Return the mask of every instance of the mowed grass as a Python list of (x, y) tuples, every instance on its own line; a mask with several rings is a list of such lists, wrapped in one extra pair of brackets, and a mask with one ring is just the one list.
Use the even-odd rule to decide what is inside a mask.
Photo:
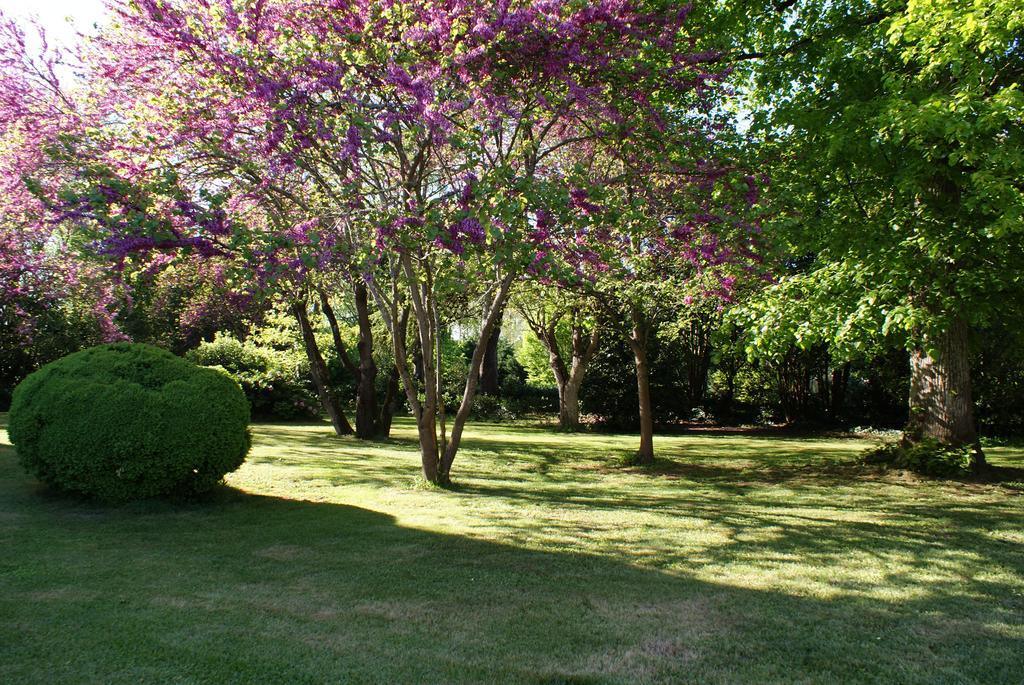
[[(658, 438), (661, 463), (650, 471), (616, 465), (635, 448), (635, 436), (585, 434), (571, 436), (523, 426), (473, 424), (455, 466), (456, 489), (442, 492), (419, 484), (413, 426), (403, 420), (387, 444), (332, 438), (326, 425), (257, 425), (251, 459), (211, 501), (184, 504), (148, 503), (113, 508), (47, 493), (21, 472), (3, 433), (0, 443), (0, 683), (623, 683), (910, 682), (923, 683), (1021, 683), (1024, 678), (1024, 498), (1010, 486), (935, 482), (855, 465), (866, 441), (701, 434)], [(997, 464), (1024, 466), (1024, 451), (1001, 447), (988, 453)]]

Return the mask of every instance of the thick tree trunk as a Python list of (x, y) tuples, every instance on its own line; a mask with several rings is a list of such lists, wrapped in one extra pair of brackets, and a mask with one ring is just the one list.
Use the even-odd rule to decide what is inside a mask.
[(354, 432), (344, 415), (337, 397), (330, 387), (328, 370), (316, 341), (315, 333), (309, 319), (305, 301), (293, 304), (293, 311), (299, 324), (307, 357), (310, 363), (311, 375), (323, 408), (329, 417), (337, 435), (348, 435)]
[[(968, 329), (965, 321), (957, 318), (941, 336), (927, 342), (927, 348), (934, 349), (934, 356), (922, 345), (911, 352), (910, 416), (905, 432), (905, 439), (911, 442), (930, 439), (949, 446), (978, 445), (972, 402)], [(979, 447), (977, 467), (984, 467), (984, 457)]]
[(499, 382), (499, 371), (498, 348), (504, 311), (500, 311), (494, 328), (487, 343), (480, 371), (479, 391), (483, 395), (496, 396), (500, 393)]
[(636, 455), (637, 464), (648, 465), (653, 464), (654, 460), (653, 429), (653, 412), (650, 391), (647, 351), (648, 327), (640, 312), (635, 307), (631, 313), (633, 325), (630, 338), (630, 343), (634, 356), (637, 380), (640, 426), (640, 446)]
[(368, 293), (365, 285), (360, 283), (355, 286), (355, 301), (359, 330), (358, 348), (359, 358), (356, 399), (356, 436), (363, 439), (370, 439), (380, 436), (381, 428), (378, 424), (379, 416), (376, 391), (377, 367), (373, 357), (373, 334), (369, 310)]
[(578, 378), (566, 380), (558, 386), (559, 398), (559, 428), (564, 431), (577, 431), (580, 427), (580, 391), (582, 383), (582, 375)]

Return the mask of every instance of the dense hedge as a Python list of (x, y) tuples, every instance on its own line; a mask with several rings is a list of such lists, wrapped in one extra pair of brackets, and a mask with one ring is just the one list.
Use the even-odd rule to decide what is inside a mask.
[(249, 406), (238, 384), (221, 371), (201, 368), (166, 351), (147, 345), (120, 343), (89, 348), (50, 363), (27, 377), (14, 391), (8, 432), (24, 468), (52, 486), (109, 501), (140, 499), (175, 493), (195, 493), (208, 490), (243, 463), (249, 448)]
[(187, 359), (201, 366), (222, 368), (240, 385), (250, 405), (254, 419), (273, 420), (316, 419), (320, 413), (320, 407), (310, 383), (309, 363), (305, 356), (290, 350), (279, 350), (250, 341), (242, 341), (228, 335), (218, 335), (213, 342), (205, 342), (186, 354)]

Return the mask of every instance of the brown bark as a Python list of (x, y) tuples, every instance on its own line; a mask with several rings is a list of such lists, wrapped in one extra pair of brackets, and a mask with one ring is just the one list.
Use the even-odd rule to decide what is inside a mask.
[(496, 396), (500, 393), (499, 382), (498, 348), (503, 316), (503, 310), (498, 315), (493, 331), (487, 342), (480, 371), (479, 392), (483, 395)]
[(568, 381), (558, 386), (559, 402), (559, 429), (568, 432), (578, 431), (580, 427), (580, 397), (581, 381), (574, 382)]
[(353, 378), (358, 378), (358, 369), (353, 362), (343, 341), (338, 320), (329, 299), (324, 291), (319, 290), (319, 297), (322, 311), (327, 319), (329, 324), (335, 349), (339, 359)]
[(640, 425), (640, 444), (636, 457), (636, 463), (644, 465), (654, 464), (653, 428), (653, 411), (650, 392), (648, 359), (647, 353), (649, 326), (638, 308), (633, 307), (631, 311), (632, 328), (630, 338), (630, 345), (634, 355), (637, 381)]
[(377, 367), (373, 357), (373, 335), (370, 317), (367, 288), (364, 284), (358, 283), (354, 288), (355, 302), (359, 331), (358, 349), (359, 359), (356, 398), (356, 436), (363, 439), (381, 437), (381, 430), (376, 391)]
[[(956, 319), (944, 332), (911, 351), (910, 417), (905, 432), (905, 439), (911, 443), (929, 439), (948, 446), (978, 445), (973, 409), (971, 385), (968, 328), (964, 319)], [(984, 466), (984, 456), (979, 447), (977, 451), (979, 468)]]
[(438, 482), (445, 483), (450, 482), (450, 470), (460, 444), (464, 427), (471, 411), (487, 341), (493, 333), (495, 325), (505, 306), (513, 280), (512, 275), (508, 275), (501, 282), (486, 312), (481, 331), (481, 339), (472, 356), (468, 375), (461, 402), (453, 421), (451, 436), (445, 447), (442, 457)]
[(548, 352), (549, 364), (556, 382), (559, 398), (559, 429), (565, 431), (577, 431), (580, 427), (580, 392), (588, 366), (597, 349), (601, 330), (595, 325), (588, 335), (574, 315), (571, 327), (572, 332), (571, 357), (567, 365), (557, 341), (556, 330), (562, 314), (549, 318), (543, 313), (537, 314), (524, 311), (523, 315), (528, 324)]
[[(321, 305), (330, 326), (337, 353), (343, 364), (355, 380), (356, 423), (355, 436), (361, 439), (376, 439), (389, 437), (394, 414), (397, 409), (400, 380), (397, 369), (391, 368), (383, 400), (378, 402), (376, 383), (379, 370), (374, 359), (374, 344), (372, 323), (370, 316), (368, 289), (365, 284), (359, 283), (353, 287), (359, 332), (357, 347), (359, 364), (354, 363), (342, 339), (337, 318), (325, 292), (320, 292)], [(408, 310), (403, 314), (401, 326), (404, 339), (408, 315)]]
[[(402, 253), (401, 262), (407, 281), (413, 316), (416, 322), (419, 361), (424, 392), (423, 401), (418, 403), (419, 411), (415, 412), (421, 453), (422, 475), (428, 482), (437, 483), (446, 482), (441, 474), (437, 419), (440, 408), (440, 399), (438, 391), (438, 370), (435, 364), (434, 351), (436, 347), (435, 312), (430, 271), (426, 275), (426, 283), (421, 283), (414, 269), (410, 254)], [(418, 390), (409, 379), (406, 383), (407, 395), (418, 394)]]
[[(412, 277), (412, 265), (408, 253), (400, 252), (397, 259), (391, 263), (390, 294), (386, 292), (373, 281), (368, 281), (368, 287), (374, 298), (378, 309), (391, 335), (392, 346), (397, 374), (405, 391), (410, 411), (417, 424), (423, 478), (431, 482), (438, 482), (438, 448), (436, 428), (436, 394), (427, 384), (422, 402), (419, 396), (419, 388), (414, 377), (406, 335), (410, 310), (415, 314), (418, 336), (412, 341), (422, 347), (420, 340), (429, 335), (431, 326), (427, 324), (421, 288), (417, 278), (409, 278), (407, 293), (412, 301), (411, 307), (404, 301), (400, 285), (400, 271)], [(427, 359), (419, 354), (425, 379), (428, 371)]]
[[(384, 438), (389, 437), (394, 415), (400, 406), (400, 389), (401, 381), (397, 363), (391, 367), (383, 401), (380, 408), (380, 415), (377, 422), (379, 437)], [(396, 328), (395, 335), (400, 336), (401, 344), (404, 349), (407, 334), (409, 309), (405, 308), (399, 318)]]
[(310, 364), (311, 375), (323, 408), (328, 415), (337, 435), (348, 435), (354, 432), (344, 415), (337, 397), (329, 385), (329, 374), (315, 337), (314, 331), (308, 316), (306, 301), (302, 300), (293, 304), (293, 312), (299, 324), (306, 354)]
[[(502, 279), (486, 310), (486, 316), (481, 329), (481, 343), (474, 352), (460, 406), (455, 416), (450, 441), (445, 434), (444, 408), (439, 385), (440, 319), (434, 296), (431, 267), (428, 262), (418, 274), (411, 253), (398, 251), (397, 260), (392, 262), (391, 291), (388, 295), (374, 282), (368, 284), (383, 319), (391, 334), (396, 365), (412, 414), (416, 420), (421, 453), (422, 473), (426, 481), (446, 485), (450, 479), (450, 470), (459, 446), (464, 427), (472, 407), (485, 348), (499, 312), (507, 301), (514, 275), (508, 275)], [(400, 335), (399, 308), (405, 294), (416, 326), (417, 359), (411, 361), (404, 337)], [(422, 372), (423, 400), (419, 398), (420, 387), (413, 376), (412, 365), (417, 361)], [(401, 280), (405, 280), (405, 288), (399, 285)]]
[(687, 357), (687, 403), (689, 411), (703, 406), (706, 397), (712, 349), (711, 344), (712, 335), (716, 327), (715, 322), (710, 317), (704, 318), (695, 315), (690, 321), (689, 334), (686, 339)]
[[(567, 370), (563, 362), (561, 379), (558, 383), (559, 397), (559, 428), (566, 431), (575, 431), (580, 429), (580, 392), (587, 368), (597, 348), (599, 337), (599, 330), (596, 325), (587, 336), (582, 327), (574, 322), (572, 329), (572, 344), (571, 359)], [(557, 342), (552, 334), (552, 342), (557, 352)]]

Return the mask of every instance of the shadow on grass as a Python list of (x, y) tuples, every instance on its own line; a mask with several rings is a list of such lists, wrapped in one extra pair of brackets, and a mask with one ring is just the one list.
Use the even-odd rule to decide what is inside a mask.
[[(1003, 499), (937, 496), (933, 490), (850, 470), (842, 448), (819, 443), (755, 441), (665, 442), (667, 459), (650, 472), (607, 467), (608, 455), (625, 451), (623, 437), (592, 435), (571, 442), (526, 428), (501, 428), (497, 439), (469, 434), (454, 492), (389, 492), (373, 506), (399, 508), (389, 497), (400, 496), (444, 522), (459, 515), (458, 536), (401, 525), (390, 515), (341, 504), (272, 497), (225, 488), (209, 501), (186, 504), (145, 503), (114, 509), (39, 494), (0, 447), (0, 682), (239, 682), (514, 682), (518, 683), (691, 682), (1019, 682), (1024, 641), (1024, 554), (1019, 543), (1019, 507)], [(331, 437), (323, 424), (259, 426), (254, 466), (275, 469), (273, 477), (390, 487), (416, 473), (415, 441), (407, 424), (399, 425), (394, 441), (381, 444)]]
[[(0, 678), (6, 682), (522, 682), (527, 683), (845, 681), (947, 681), (1012, 682), (1019, 678), (1021, 639), (1002, 627), (1020, 619), (1021, 602), (1010, 587), (965, 576), (963, 585), (935, 584), (908, 601), (889, 602), (852, 595), (823, 599), (698, 580), (687, 574), (651, 570), (593, 555), (535, 550), (402, 527), (387, 515), (343, 505), (281, 499), (225, 489), (212, 501), (181, 506), (152, 503), (112, 509), (36, 496), (8, 473), (3, 483), (2, 528), (4, 546)], [(825, 546), (819, 521), (794, 516), (771, 550), (782, 556)], [(869, 527), (846, 526), (827, 537), (887, 553), (886, 542)], [(967, 574), (977, 571), (972, 549), (949, 561)], [(910, 537), (905, 545), (934, 543)], [(1004, 599), (979, 605), (979, 597)], [(748, 515), (742, 525), (761, 525)]]

